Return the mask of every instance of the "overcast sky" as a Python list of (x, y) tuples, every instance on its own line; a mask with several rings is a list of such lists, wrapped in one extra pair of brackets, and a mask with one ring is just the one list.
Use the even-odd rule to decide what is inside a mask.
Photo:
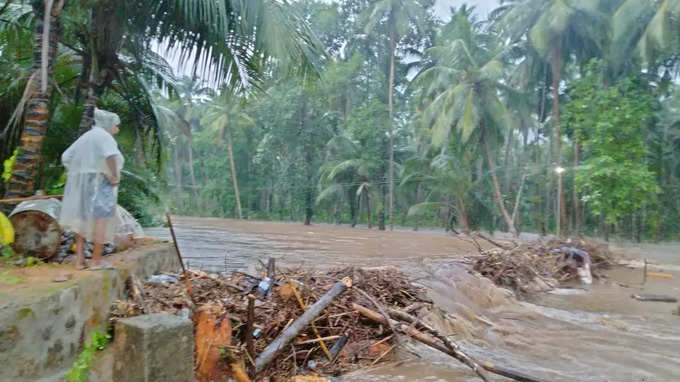
[(451, 7), (457, 7), (465, 3), (471, 6), (475, 6), (478, 14), (481, 19), (485, 18), (489, 12), (498, 6), (498, 0), (436, 0), (435, 11), (438, 15), (444, 19), (448, 19), (450, 13), (449, 11)]

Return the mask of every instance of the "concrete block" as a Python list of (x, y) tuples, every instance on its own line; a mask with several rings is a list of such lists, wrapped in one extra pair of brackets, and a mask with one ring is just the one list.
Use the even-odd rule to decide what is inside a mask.
[(134, 317), (121, 320), (116, 324), (115, 339), (115, 358), (113, 374), (113, 381), (146, 382), (162, 381), (167, 382), (182, 382), (193, 381), (194, 351), (193, 323), (188, 319), (165, 313), (160, 313)]

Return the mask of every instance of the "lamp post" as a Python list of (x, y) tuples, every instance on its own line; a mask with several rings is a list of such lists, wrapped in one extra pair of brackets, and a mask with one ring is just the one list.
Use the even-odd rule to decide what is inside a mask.
[(554, 169), (558, 176), (558, 188), (557, 201), (556, 222), (556, 236), (559, 237), (561, 236), (561, 211), (562, 205), (561, 207), (562, 177), (562, 173), (566, 171), (566, 169), (560, 166), (559, 166)]

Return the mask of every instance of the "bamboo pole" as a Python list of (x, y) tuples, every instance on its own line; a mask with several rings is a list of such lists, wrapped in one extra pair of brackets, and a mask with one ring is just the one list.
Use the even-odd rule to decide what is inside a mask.
[(255, 361), (255, 374), (262, 372), (265, 368), (288, 343), (296, 337), (298, 333), (316, 318), (336, 298), (352, 285), (351, 279), (347, 277), (341, 281), (337, 282), (330, 290), (315, 303), (311, 306), (286, 329), (277, 336), (260, 354)]
[(166, 211), (166, 216), (168, 225), (170, 230), (173, 241), (174, 247), (175, 247), (179, 262), (183, 271), (184, 278), (187, 291), (194, 306), (196, 303), (190, 281), (189, 275), (184, 265), (180, 252), (175, 234), (170, 215)]
[(248, 353), (250, 357), (255, 357), (253, 336), (254, 316), (254, 306), (255, 298), (252, 294), (248, 294), (247, 299), (248, 299), (247, 312), (247, 326), (245, 338), (246, 342), (246, 348)]

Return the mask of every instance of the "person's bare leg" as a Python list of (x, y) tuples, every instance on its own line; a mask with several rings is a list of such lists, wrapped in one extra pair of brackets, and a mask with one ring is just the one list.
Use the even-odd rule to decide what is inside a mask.
[(86, 267), (85, 257), (84, 256), (85, 240), (80, 234), (76, 234), (76, 261), (75, 265), (77, 269), (82, 269)]
[(94, 240), (94, 244), (92, 258), (92, 263), (93, 267), (99, 267), (102, 263), (102, 256), (104, 239), (108, 221), (105, 219), (97, 219), (95, 221)]

